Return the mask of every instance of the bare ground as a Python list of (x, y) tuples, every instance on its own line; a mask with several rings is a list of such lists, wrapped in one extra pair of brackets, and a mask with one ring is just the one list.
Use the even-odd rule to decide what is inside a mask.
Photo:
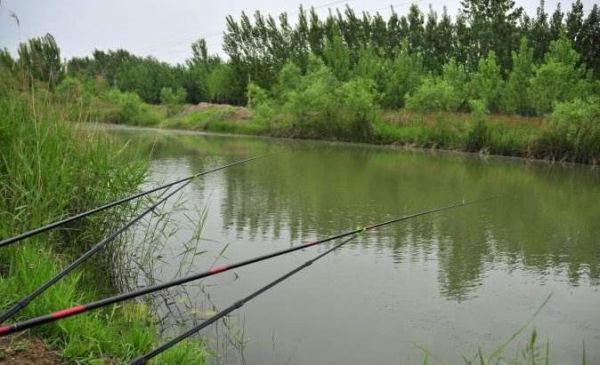
[(66, 363), (61, 360), (58, 352), (49, 349), (45, 343), (41, 340), (36, 338), (0, 338), (0, 364), (23, 365), (62, 365)]

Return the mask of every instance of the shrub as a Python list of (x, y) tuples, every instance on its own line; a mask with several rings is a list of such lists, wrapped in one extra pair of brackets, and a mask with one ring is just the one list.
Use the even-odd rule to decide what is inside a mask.
[(160, 98), (161, 104), (165, 105), (167, 109), (167, 115), (170, 116), (175, 114), (179, 112), (183, 109), (183, 104), (187, 96), (186, 90), (182, 88), (178, 88), (175, 90), (169, 87), (163, 87), (160, 91)]
[(118, 123), (139, 124), (149, 125), (158, 123), (161, 117), (157, 114), (152, 112), (147, 104), (144, 104), (139, 96), (133, 92), (122, 92), (116, 89), (111, 89), (107, 95), (108, 101), (115, 103), (118, 109), (116, 117), (114, 121)]
[(423, 83), (413, 94), (408, 96), (406, 102), (406, 106), (408, 110), (423, 112), (444, 111), (457, 111), (460, 104), (460, 99), (453, 87), (447, 81), (436, 78), (430, 77), (425, 79)]
[(489, 138), (489, 132), (484, 118), (486, 110), (485, 107), (485, 102), (481, 100), (473, 100), (471, 103), (472, 115), (473, 119), (470, 127), (467, 133), (465, 144), (465, 150), (476, 152), (481, 150), (488, 144)]
[(563, 102), (572, 100), (576, 97), (581, 97), (589, 94), (591, 86), (589, 82), (584, 78), (586, 71), (578, 66), (580, 58), (579, 54), (572, 48), (570, 41), (563, 36), (559, 39), (551, 43), (550, 49), (546, 55), (546, 60), (544, 64), (539, 67), (531, 81), (530, 98), (534, 108), (538, 114), (547, 113), (551, 111), (554, 104), (558, 102)]
[(338, 89), (337, 98), (339, 100), (340, 112), (336, 117), (340, 120), (339, 124), (342, 129), (342, 135), (352, 138), (358, 138), (362, 140), (367, 140), (371, 138), (373, 134), (372, 122), (377, 118), (377, 109), (375, 105), (375, 98), (372, 91), (374, 86), (372, 81), (361, 78), (348, 81)]
[(67, 76), (56, 88), (56, 94), (61, 97), (64, 101), (71, 101), (73, 102), (80, 101), (84, 93), (84, 89), (82, 84), (79, 79), (69, 76)]
[(600, 160), (600, 99), (596, 98), (592, 98), (585, 100), (577, 98), (569, 102), (556, 103), (554, 111), (546, 122), (547, 129), (542, 138), (540, 149), (549, 156), (556, 159), (563, 158), (574, 161), (596, 163)]

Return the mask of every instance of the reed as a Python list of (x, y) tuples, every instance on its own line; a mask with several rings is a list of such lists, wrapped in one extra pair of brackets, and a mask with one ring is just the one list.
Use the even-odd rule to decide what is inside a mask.
[[(143, 159), (130, 155), (107, 137), (79, 129), (72, 123), (63, 122), (65, 115), (72, 115), (72, 105), (56, 102), (51, 92), (35, 85), (28, 91), (11, 90), (0, 99), (0, 237), (6, 237), (120, 197), (135, 190), (145, 176), (146, 164)], [(117, 363), (128, 360), (159, 342), (158, 333), (153, 316), (146, 306), (138, 303), (110, 309), (31, 332), (25, 336), (40, 336), (68, 362), (97, 363), (99, 359)], [(5, 307), (46, 280), (118, 225), (134, 210), (136, 206), (127, 206), (68, 226), (63, 229), (44, 234), (0, 251), (0, 306)], [(111, 263), (115, 248), (109, 248), (106, 252), (74, 272), (33, 302), (17, 318), (23, 319), (54, 309), (95, 299), (117, 290), (112, 280), (114, 268)], [(197, 342), (172, 352), (166, 360), (157, 363), (190, 362), (203, 363), (204, 351)]]

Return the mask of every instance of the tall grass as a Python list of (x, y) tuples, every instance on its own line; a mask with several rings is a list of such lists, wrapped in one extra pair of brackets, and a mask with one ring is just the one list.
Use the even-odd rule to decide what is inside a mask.
[[(48, 92), (11, 92), (0, 99), (0, 237), (6, 237), (105, 202), (135, 190), (144, 177), (145, 165), (142, 160), (133, 160), (107, 138), (75, 128), (73, 124), (61, 122), (69, 110), (53, 102)], [(153, 317), (145, 305), (134, 303), (108, 309), (65, 320), (58, 324), (43, 326), (26, 334), (40, 336), (53, 348), (60, 351), (65, 360), (78, 363), (119, 362), (135, 357), (159, 342)], [(0, 306), (4, 308), (45, 281), (118, 224), (128, 215), (128, 207), (95, 217), (53, 232), (42, 235), (0, 250)], [(115, 290), (110, 281), (111, 267), (109, 250), (59, 282), (20, 313), (21, 319), (96, 299)], [(171, 350), (167, 363), (203, 362), (204, 354), (197, 344), (191, 343)]]

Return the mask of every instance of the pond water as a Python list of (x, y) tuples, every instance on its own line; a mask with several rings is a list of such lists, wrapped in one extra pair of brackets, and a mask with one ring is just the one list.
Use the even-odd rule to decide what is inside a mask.
[[(203, 271), (216, 264), (227, 264), (394, 217), (459, 202), (499, 196), (493, 200), (416, 218), (375, 230), (354, 241), (262, 295), (200, 334), (212, 353), (212, 364), (420, 364), (428, 351), (430, 363), (464, 363), (463, 356), (472, 360), (479, 349), (490, 354), (533, 317), (526, 329), (508, 345), (504, 357), (513, 358), (536, 330), (541, 354), (548, 341), (553, 364), (581, 363), (584, 343), (588, 364), (600, 362), (600, 171), (587, 166), (563, 166), (501, 158), (483, 158), (475, 155), (405, 150), (350, 144), (283, 140), (134, 129), (112, 130), (133, 149), (152, 154), (148, 187), (254, 155), (270, 153), (267, 157), (194, 180), (179, 198), (169, 201), (160, 215), (138, 227), (131, 243), (139, 286)], [(179, 333), (330, 247), (329, 243), (172, 289), (152, 298), (167, 334)]]

